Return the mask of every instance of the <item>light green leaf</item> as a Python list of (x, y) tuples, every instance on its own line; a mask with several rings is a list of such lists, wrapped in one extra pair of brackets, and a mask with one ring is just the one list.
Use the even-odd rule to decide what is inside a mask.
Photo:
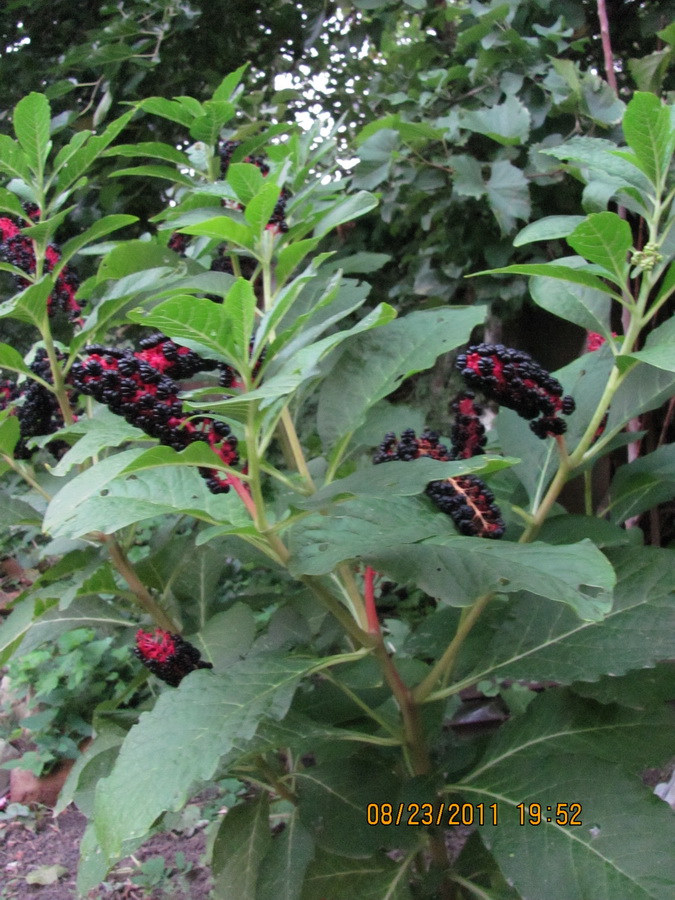
[(20, 425), (17, 417), (13, 415), (9, 415), (0, 422), (0, 452), (12, 457), (16, 445), (20, 437)]
[[(18, 217), (22, 219), (25, 217), (25, 212), (17, 196), (4, 188), (0, 188), (0, 209)], [(0, 169), (2, 168), (2, 164), (0, 161)]]
[(132, 109), (109, 124), (101, 135), (93, 136), (88, 131), (89, 139), (80, 146), (72, 139), (68, 152), (60, 159), (60, 169), (57, 181), (57, 187), (59, 191), (66, 192), (87, 170), (126, 126), (135, 114), (136, 110)]
[(136, 104), (137, 108), (141, 109), (146, 112), (177, 122), (187, 128), (191, 126), (194, 116), (184, 105), (175, 100), (171, 100), (159, 97), (152, 97), (143, 100)]
[(216, 89), (213, 95), (213, 100), (230, 100), (234, 92), (240, 83), (244, 73), (250, 63), (246, 63), (237, 69), (223, 78), (220, 84)]
[(31, 179), (31, 175), (27, 157), (22, 148), (12, 139), (7, 135), (0, 135), (0, 170), (11, 177), (17, 178), (22, 182), (29, 183)]
[(185, 234), (196, 235), (202, 235), (222, 241), (230, 242), (252, 251), (254, 247), (254, 235), (252, 229), (248, 226), (236, 221), (230, 216), (216, 216), (198, 224), (183, 227), (179, 230)]
[(515, 95), (511, 94), (504, 103), (488, 108), (476, 110), (462, 110), (460, 116), (460, 127), (485, 135), (505, 146), (523, 144), (528, 140), (530, 125), (530, 112)]
[(47, 299), (53, 287), (53, 281), (49, 276), (45, 276), (37, 283), (31, 285), (10, 300), (0, 305), (0, 318), (11, 317), (32, 325), (42, 331), (45, 327), (47, 319)]
[[(534, 276), (530, 283), (530, 293), (537, 305), (551, 313), (567, 321), (573, 322), (588, 331), (600, 333), (607, 339), (611, 339), (611, 327), (610, 323), (611, 299), (605, 292), (582, 284), (539, 276)], [(571, 263), (576, 258), (570, 257), (567, 262)]]
[(71, 426), (60, 430), (60, 435), (82, 435), (79, 439), (61, 458), (52, 471), (53, 475), (60, 477), (68, 473), (73, 466), (81, 464), (107, 448), (116, 447), (131, 440), (146, 440), (147, 436), (139, 429), (128, 423), (122, 418), (110, 412), (106, 407), (102, 407), (95, 417), (78, 421)]
[(280, 188), (275, 184), (269, 181), (267, 181), (250, 201), (247, 205), (244, 214), (246, 220), (257, 233), (261, 233), (267, 225), (273, 213), (280, 194)]
[(525, 219), (529, 218), (531, 210), (528, 181), (522, 171), (507, 160), (500, 160), (491, 164), (491, 174), (486, 186), (488, 201), (500, 227), (502, 234), (508, 234), (513, 230), (517, 219)]
[[(194, 783), (212, 778), (221, 757), (239, 742), (251, 739), (264, 719), (283, 719), (300, 679), (313, 666), (310, 660), (258, 656), (234, 665), (227, 673), (217, 674), (211, 671), (198, 671), (190, 674), (177, 689), (162, 693), (152, 711), (142, 715), (138, 724), (129, 731), (111, 776), (98, 784), (95, 808), (96, 833), (104, 853), (109, 859), (119, 854), (124, 840), (144, 836), (157, 817), (166, 810), (178, 810), (183, 806)], [(136, 802), (139, 795), (145, 799), (143, 803)]]
[(237, 278), (225, 297), (223, 308), (224, 313), (223, 322), (223, 341), (226, 342), (231, 355), (237, 362), (240, 369), (248, 367), (250, 341), (252, 337), (255, 320), (257, 299), (252, 285), (246, 278)]
[(439, 355), (452, 351), (467, 341), (472, 329), (483, 321), (486, 311), (481, 307), (455, 309), (447, 308), (414, 312), (369, 334), (361, 336), (345, 345), (336, 362), (331, 375), (323, 384), (319, 395), (318, 428), (324, 446), (331, 446), (363, 423), (368, 409), (396, 389), (406, 377), (430, 367)]
[(655, 186), (660, 186), (668, 170), (675, 145), (675, 130), (671, 125), (671, 119), (669, 110), (654, 93), (636, 91), (626, 109), (622, 124), (624, 135), (635, 155), (636, 163)]
[(232, 187), (241, 203), (245, 205), (255, 196), (264, 184), (264, 178), (258, 166), (250, 163), (231, 163), (228, 168), (227, 173), (227, 181)]
[(150, 177), (163, 179), (189, 187), (194, 187), (194, 181), (190, 176), (170, 167), (153, 164), (147, 164), (123, 169), (119, 169), (109, 173), (109, 177), (122, 177), (131, 175), (138, 177), (146, 178)]
[[(182, 344), (200, 352), (207, 351), (205, 355), (228, 360), (236, 365), (235, 342), (230, 330), (233, 321), (223, 304), (214, 303), (206, 298), (179, 294), (159, 304), (152, 309), (140, 308), (129, 313), (128, 318), (139, 324), (155, 328)], [(236, 288), (232, 310), (242, 308), (244, 297), (242, 288)]]
[(19, 101), (13, 112), (13, 124), (15, 133), (20, 145), (24, 151), (28, 162), (33, 171), (39, 179), (44, 171), (44, 164), (51, 148), (50, 133), (50, 120), (51, 116), (49, 102), (43, 94), (32, 92)]
[(675, 373), (675, 318), (669, 318), (647, 335), (644, 349), (620, 357), (621, 360), (638, 360), (660, 369)]
[(376, 197), (366, 191), (361, 191), (349, 196), (339, 202), (322, 215), (314, 225), (314, 237), (321, 237), (343, 223), (348, 222), (365, 214), (376, 207), (378, 202)]
[(483, 196), (486, 190), (481, 163), (472, 156), (464, 155), (452, 156), (449, 162), (453, 171), (453, 194), (459, 197), (469, 197), (477, 199)]
[(204, 114), (196, 116), (190, 128), (190, 134), (196, 141), (202, 141), (210, 146), (216, 143), (222, 126), (234, 116), (235, 108), (233, 104), (227, 101), (219, 100), (207, 100), (202, 106)]
[(311, 238), (289, 244), (281, 249), (278, 254), (275, 271), (278, 285), (283, 285), (286, 280), (305, 257), (309, 253), (313, 251), (319, 243), (319, 239), (315, 238)]
[(574, 268), (556, 263), (535, 263), (533, 264), (518, 264), (474, 273), (468, 277), (490, 274), (503, 274), (540, 276), (559, 279), (586, 286), (595, 290), (601, 291), (616, 297), (616, 292), (588, 269)]
[(606, 269), (612, 279), (621, 287), (625, 284), (628, 271), (628, 253), (632, 245), (632, 234), (629, 224), (615, 213), (608, 212), (590, 214), (586, 220), (579, 224), (567, 238), (567, 243), (580, 255)]
[(310, 832), (302, 825), (296, 808), (286, 822), (286, 828), (273, 838), (263, 861), (258, 881), (255, 900), (299, 900), (307, 867), (314, 857), (314, 841)]
[(660, 447), (655, 451), (619, 468), (612, 482), (611, 489), (611, 515), (614, 522), (621, 523), (658, 505), (670, 501), (675, 494), (675, 444), (668, 444)]
[(618, 190), (624, 187), (635, 187), (642, 195), (648, 195), (651, 188), (650, 183), (641, 170), (630, 162), (618, 156), (616, 145), (613, 141), (594, 137), (577, 136), (555, 147), (540, 148), (540, 152), (553, 156), (559, 159), (566, 160), (586, 166), (592, 171), (594, 177), (611, 178), (615, 183)]
[[(620, 428), (631, 419), (659, 406), (672, 397), (675, 392), (675, 373), (669, 369), (654, 366), (643, 362), (632, 369), (618, 388), (611, 404), (606, 428), (607, 432)], [(659, 352), (655, 346), (653, 353)]]
[(123, 144), (117, 145), (103, 152), (101, 156), (106, 157), (120, 156), (133, 158), (146, 157), (160, 159), (167, 162), (171, 162), (187, 168), (191, 167), (190, 159), (185, 153), (170, 145), (159, 142), (140, 142), (136, 144)]
[(3, 369), (16, 372), (30, 376), (32, 375), (31, 371), (26, 365), (22, 357), (15, 348), (7, 344), (0, 344), (0, 369)]
[(585, 216), (567, 215), (557, 215), (543, 218), (527, 225), (517, 234), (513, 241), (515, 248), (532, 242), (553, 240), (570, 235), (576, 227), (586, 220)]
[(213, 846), (212, 863), (215, 890), (220, 900), (258, 900), (256, 885), (261, 874), (261, 866), (272, 841), (269, 822), (269, 801), (265, 793), (254, 801), (236, 805), (227, 812), (218, 829)]
[(44, 865), (34, 869), (27, 873), (25, 877), (26, 884), (31, 885), (43, 886), (54, 885), (64, 876), (69, 874), (69, 870), (61, 865), (55, 864), (53, 865)]

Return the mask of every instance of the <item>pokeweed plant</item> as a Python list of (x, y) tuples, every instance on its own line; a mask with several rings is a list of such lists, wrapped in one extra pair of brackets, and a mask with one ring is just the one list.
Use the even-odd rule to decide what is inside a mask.
[[(58, 808), (74, 799), (91, 819), (82, 843), (79, 890), (86, 893), (210, 778), (237, 778), (251, 787), (220, 823), (211, 845), (217, 898), (497, 898), (544, 897), (553, 900), (670, 898), (675, 880), (672, 811), (641, 782), (641, 772), (673, 755), (668, 659), (675, 656), (672, 550), (643, 546), (642, 533), (621, 524), (671, 496), (672, 444), (616, 469), (608, 501), (594, 498), (590, 475), (596, 463), (637, 438), (625, 425), (673, 396), (672, 322), (664, 316), (675, 287), (670, 171), (675, 143), (673, 111), (649, 94), (635, 94), (623, 121), (627, 147), (579, 136), (548, 150), (588, 184), (589, 202), (615, 200), (643, 222), (650, 239), (636, 249), (628, 220), (607, 210), (540, 221), (522, 231), (517, 242), (564, 238), (577, 256), (494, 272), (531, 275), (534, 300), (593, 333), (593, 349), (553, 376), (522, 351), (470, 340), (486, 309), (441, 307), (397, 317), (385, 304), (362, 315), (369, 285), (346, 275), (372, 270), (378, 261), (366, 253), (336, 261), (319, 247), (325, 234), (372, 208), (376, 198), (330, 177), (330, 141), (236, 117), (242, 69), (225, 78), (211, 100), (147, 98), (119, 126), (136, 114), (162, 116), (185, 126), (186, 146), (120, 144), (99, 152), (151, 161), (118, 170), (116, 176), (165, 179), (167, 203), (150, 234), (104, 246), (99, 267), (73, 298), (82, 307), (70, 345), (53, 343), (50, 314), (58, 274), (78, 249), (129, 220), (116, 219), (67, 244), (51, 269), (46, 248), (69, 210), (61, 208), (86, 168), (61, 185), (58, 173), (98, 137), (76, 136), (51, 159), (47, 101), (32, 94), (14, 110), (16, 141), (4, 139), (2, 167), (12, 178), (0, 199), (27, 252), (29, 265), (3, 264), (29, 284), (0, 310), (39, 329), (39, 348), (27, 362), (5, 344), (1, 364), (27, 381), (8, 385), (1, 431), (8, 513), (18, 527), (40, 521), (52, 565), (18, 599), (0, 634), (6, 656), (77, 624), (136, 632), (136, 654), (167, 687), (139, 719), (103, 704), (97, 712), (95, 740), (73, 769)], [(469, 391), (448, 390), (454, 416), (449, 445), (424, 428), (419, 411), (386, 400), (404, 379), (461, 347), (456, 366)], [(501, 694), (510, 714), (503, 727), (467, 736), (451, 720), (461, 709), (460, 692), (478, 684), (485, 695)], [(214, 601), (232, 557), (267, 577), (223, 603)], [(59, 431), (25, 431), (22, 395), (34, 384), (54, 407), (48, 423)], [(378, 611), (393, 584), (412, 590), (419, 608), (385, 620)], [(584, 513), (566, 513), (560, 492), (577, 475), (586, 484)], [(501, 408), (486, 436), (477, 395)], [(150, 548), (139, 550), (134, 536), (145, 521), (156, 525)], [(59, 462), (42, 465), (34, 445), (51, 446)], [(623, 310), (624, 333), (612, 336), (613, 306)]]

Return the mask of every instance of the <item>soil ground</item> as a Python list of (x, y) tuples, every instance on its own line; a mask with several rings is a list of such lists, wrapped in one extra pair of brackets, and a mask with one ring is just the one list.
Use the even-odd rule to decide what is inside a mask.
[[(0, 900), (73, 900), (77, 896), (75, 886), (80, 842), (87, 819), (72, 806), (56, 817), (48, 810), (24, 820), (12, 819), (0, 823)], [(205, 835), (200, 829), (190, 836), (171, 832), (153, 837), (134, 856), (119, 863), (101, 886), (89, 894), (89, 900), (174, 900), (208, 900), (211, 890), (210, 870), (200, 862), (205, 848)], [(61, 866), (67, 871), (52, 884), (31, 884), (26, 877), (52, 866)], [(156, 859), (155, 870), (142, 869), (142, 864), (151, 859)], [(180, 858), (176, 864), (176, 852), (184, 854), (184, 861)], [(153, 878), (159, 881), (152, 885)]]

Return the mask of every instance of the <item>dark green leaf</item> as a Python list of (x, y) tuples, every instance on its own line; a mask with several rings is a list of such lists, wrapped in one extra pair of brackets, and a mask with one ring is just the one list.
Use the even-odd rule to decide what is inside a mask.
[(311, 832), (303, 826), (296, 808), (287, 821), (284, 830), (273, 838), (264, 858), (258, 880), (255, 900), (296, 900), (300, 897), (307, 867), (314, 857), (314, 842)]
[(632, 517), (637, 516), (661, 503), (669, 502), (675, 494), (675, 444), (669, 444), (660, 447), (655, 451), (619, 468), (612, 482), (611, 489), (611, 504), (610, 508), (613, 522), (621, 523)]
[(254, 801), (236, 805), (227, 812), (218, 829), (213, 846), (212, 863), (215, 888), (220, 900), (257, 900), (256, 885), (261, 874), (261, 866), (271, 844), (269, 820), (269, 803), (265, 793)]
[(527, 109), (515, 95), (511, 94), (504, 103), (488, 108), (476, 110), (461, 109), (460, 118), (460, 127), (485, 135), (503, 145), (518, 145), (526, 142), (529, 136), (530, 124), (530, 115)]
[(48, 100), (43, 94), (32, 92), (22, 99), (15, 108), (13, 114), (13, 125), (16, 136), (34, 173), (40, 178), (51, 146), (50, 136), (50, 108)]

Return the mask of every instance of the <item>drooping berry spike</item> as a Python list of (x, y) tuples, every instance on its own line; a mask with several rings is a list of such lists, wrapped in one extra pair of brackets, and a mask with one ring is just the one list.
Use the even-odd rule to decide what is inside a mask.
[(179, 635), (156, 628), (154, 632), (146, 632), (141, 629), (137, 631), (134, 653), (153, 674), (171, 686), (177, 687), (185, 676), (198, 669), (213, 669), (212, 664), (202, 660), (199, 650)]
[(468, 347), (466, 351), (457, 357), (456, 366), (467, 383), (472, 387), (482, 391), (486, 397), (512, 409), (524, 418), (529, 419), (532, 430), (540, 437), (563, 434), (567, 424), (555, 414), (561, 412), (568, 415), (575, 410), (573, 397), (562, 397), (562, 387), (556, 379), (525, 352), (504, 347), (500, 344), (479, 344)]
[(446, 462), (451, 459), (447, 447), (439, 442), (439, 435), (435, 432), (427, 430), (417, 439), (414, 429), (407, 429), (402, 432), (400, 441), (392, 431), (386, 434), (373, 459), (375, 464), (393, 460), (406, 461), (422, 457), (429, 457)]
[(161, 333), (156, 333), (141, 340), (139, 345), (141, 349), (133, 354), (137, 359), (148, 363), (159, 372), (168, 376), (173, 379), (179, 379), (188, 378), (201, 371), (212, 371), (218, 368), (218, 362), (200, 356), (186, 347), (179, 345)]
[[(186, 413), (178, 396), (179, 388), (176, 382), (131, 351), (93, 345), (86, 348), (89, 355), (87, 359), (72, 366), (69, 380), (79, 391), (93, 397), (161, 443), (180, 451), (195, 441), (206, 441), (226, 466), (234, 466), (238, 464), (237, 439), (231, 433), (228, 425), (205, 414), (192, 417)], [(213, 468), (199, 467), (199, 473), (207, 482), (207, 486), (212, 493), (226, 493), (229, 489), (228, 479)]]
[[(56, 396), (41, 384), (31, 380), (22, 390), (15, 389), (13, 400), (17, 402), (14, 411), (19, 421), (20, 429), (20, 439), (14, 450), (14, 457), (18, 460), (29, 460), (36, 451), (27, 446), (28, 439), (52, 434), (63, 427), (64, 423), (63, 415)], [(46, 350), (40, 347), (29, 367), (33, 373), (49, 383), (53, 382), (52, 372)], [(49, 442), (46, 447), (58, 460), (69, 448), (69, 444), (61, 440)], [(76, 393), (70, 392), (68, 398), (75, 421), (78, 397)], [(62, 362), (65, 356), (57, 350), (57, 359)]]
[[(36, 262), (33, 241), (21, 232), (21, 228), (33, 223), (6, 217), (0, 217), (0, 255), (17, 268), (29, 275), (35, 274)], [(79, 278), (74, 270), (66, 264), (57, 276), (53, 290), (47, 300), (48, 313), (51, 317), (57, 310), (66, 313), (72, 321), (79, 321), (82, 309), (75, 296), (79, 286)], [(61, 253), (55, 245), (48, 245), (45, 254), (45, 272), (52, 272), (61, 259)], [(17, 286), (22, 290), (29, 286), (30, 280), (16, 275)], [(39, 218), (39, 212), (34, 205), (28, 205), (27, 210), (30, 219)]]
[(503, 536), (505, 528), (499, 509), (495, 503), (493, 494), (479, 478), (473, 475), (463, 475), (442, 480), (430, 482), (425, 492), (440, 510), (450, 516), (461, 534), (486, 538), (497, 539)]
[(458, 395), (450, 406), (455, 415), (451, 436), (452, 442), (451, 459), (466, 459), (484, 453), (484, 446), (486, 442), (485, 429), (481, 421), (482, 408), (475, 403), (475, 394), (471, 391), (466, 391)]
[[(473, 475), (464, 475), (430, 482), (424, 492), (440, 510), (451, 517), (461, 534), (496, 539), (502, 537), (505, 527), (491, 492), (479, 478)], [(418, 439), (413, 429), (406, 429), (398, 440), (393, 432), (386, 434), (373, 459), (374, 464), (397, 460), (407, 461), (427, 456), (440, 461), (448, 461), (454, 458), (445, 445), (440, 443), (438, 433), (426, 430)]]

